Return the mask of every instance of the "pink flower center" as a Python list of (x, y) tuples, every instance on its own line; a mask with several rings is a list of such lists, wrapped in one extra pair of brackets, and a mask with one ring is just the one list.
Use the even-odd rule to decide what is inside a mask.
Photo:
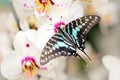
[(24, 58), (21, 63), (22, 65), (22, 70), (25, 76), (28, 77), (28, 78), (37, 76), (37, 69), (41, 68), (36, 64), (36, 60), (32, 57), (27, 56), (27, 57)]
[(58, 32), (58, 28), (63, 26), (63, 28), (66, 24), (62, 21), (55, 23), (54, 26), (54, 32)]

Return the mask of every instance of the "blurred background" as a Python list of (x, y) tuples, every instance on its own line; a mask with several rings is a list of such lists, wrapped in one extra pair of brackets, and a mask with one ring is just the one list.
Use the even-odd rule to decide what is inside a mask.
[[(84, 58), (85, 60), (88, 64), (88, 66), (84, 65), (79, 58), (74, 58), (74, 59), (70, 57), (66, 59), (66, 66), (65, 70), (64, 70), (68, 77), (68, 80), (114, 80), (111, 78), (115, 76), (119, 76), (118, 73), (120, 73), (120, 32), (120, 1), (118, 0), (108, 0), (109, 4), (108, 3), (106, 7), (102, 7), (105, 8), (110, 11), (106, 11), (107, 13), (106, 15), (102, 14), (97, 11), (98, 8), (93, 5), (95, 3), (91, 4), (91, 1), (93, 0), (81, 0), (83, 7), (84, 7), (85, 15), (90, 14), (96, 14), (100, 15), (102, 19), (100, 23), (96, 25), (92, 29), (88, 34), (87, 37), (86, 45), (86, 49), (85, 49), (88, 55), (91, 57), (92, 61), (89, 61), (86, 57)], [(18, 30), (17, 25), (10, 6), (9, 0), (0, 0), (0, 63), (1, 63), (5, 55), (11, 50), (13, 50), (13, 46), (12, 44), (14, 35)], [(116, 65), (112, 64), (110, 60), (105, 59), (103, 60), (107, 55), (110, 55), (114, 57), (118, 62), (118, 68), (117, 70)], [(27, 22), (29, 23), (32, 28), (37, 28), (34, 26), (38, 25), (38, 22), (34, 23), (33, 18), (27, 18)], [(1, 74), (0, 75), (0, 80), (6, 80)], [(120, 78), (116, 78), (116, 80), (120, 80)], [(113, 71), (115, 70), (119, 72), (117, 72)], [(107, 60), (106, 61), (106, 62), (103, 61)], [(108, 64), (105, 63), (108, 62)], [(100, 0), (102, 1), (104, 0)], [(113, 62), (114, 64), (114, 61)], [(8, 65), (9, 67), (9, 64)]]

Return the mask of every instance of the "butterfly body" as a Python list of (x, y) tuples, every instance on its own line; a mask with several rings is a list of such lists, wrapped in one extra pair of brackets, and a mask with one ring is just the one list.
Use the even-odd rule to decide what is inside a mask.
[(76, 51), (77, 48), (81, 50), (81, 51), (85, 53), (86, 56), (90, 59), (88, 55), (86, 54), (84, 50), (85, 48), (85, 42), (86, 36), (90, 29), (96, 24), (100, 21), (100, 17), (95, 15), (88, 15), (90, 16), (85, 16), (81, 18), (79, 18), (67, 24), (65, 27), (61, 28), (59, 26), (58, 31), (58, 32), (50, 38), (43, 50), (41, 54), (40, 60), (40, 64), (43, 65), (47, 64), (49, 61), (55, 58), (62, 56), (73, 56), (77, 57), (78, 56), (82, 59), (81, 57)]

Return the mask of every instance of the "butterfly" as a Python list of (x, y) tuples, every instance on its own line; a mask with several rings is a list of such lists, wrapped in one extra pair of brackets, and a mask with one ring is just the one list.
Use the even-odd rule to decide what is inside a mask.
[(84, 48), (85, 50), (85, 46), (86, 36), (89, 31), (90, 31), (93, 26), (99, 22), (101, 18), (99, 16), (95, 15), (87, 15), (72, 21), (66, 25), (66, 26), (62, 28), (60, 26), (57, 30), (57, 34), (56, 32), (48, 41), (42, 51), (40, 58), (40, 64), (43, 65), (47, 64), (47, 63), (53, 59), (58, 58), (56, 57), (67, 56), (73, 56), (77, 57), (77, 56), (81, 58), (82, 61), (86, 64), (86, 63), (82, 58), (77, 52), (77, 49), (81, 50), (87, 57), (91, 60), (89, 56), (85, 53)]

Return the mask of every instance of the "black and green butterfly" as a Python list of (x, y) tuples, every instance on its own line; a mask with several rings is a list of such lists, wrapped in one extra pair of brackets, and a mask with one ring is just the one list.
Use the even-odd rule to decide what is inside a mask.
[(76, 49), (79, 49), (80, 50), (90, 59), (88, 55), (86, 54), (84, 50), (85, 48), (85, 42), (87, 33), (89, 32), (92, 27), (100, 21), (100, 17), (96, 15), (87, 15), (89, 16), (85, 16), (72, 21), (73, 22), (68, 23), (65, 27), (61, 28), (60, 26), (57, 30), (59, 31), (51, 37), (47, 43), (45, 47), (44, 47), (40, 57), (40, 64), (43, 65), (47, 64), (50, 60), (54, 59), (61, 56), (75, 56), (75, 57), (79, 56), (84, 62), (85, 64), (85, 62), (77, 52)]

